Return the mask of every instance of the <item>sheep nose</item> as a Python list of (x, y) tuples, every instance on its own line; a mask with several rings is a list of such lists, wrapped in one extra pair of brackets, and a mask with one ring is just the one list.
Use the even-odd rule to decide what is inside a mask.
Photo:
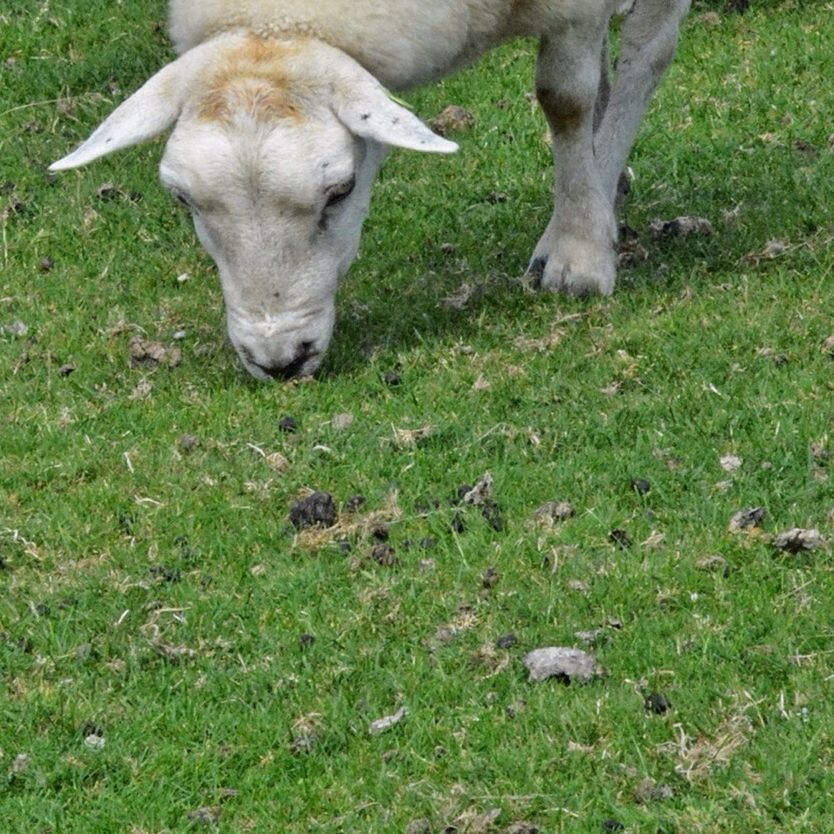
[(303, 342), (297, 351), (294, 357), (289, 363), (273, 365), (262, 365), (256, 362), (251, 363), (273, 379), (290, 379), (298, 375), (308, 361), (319, 355), (313, 342)]

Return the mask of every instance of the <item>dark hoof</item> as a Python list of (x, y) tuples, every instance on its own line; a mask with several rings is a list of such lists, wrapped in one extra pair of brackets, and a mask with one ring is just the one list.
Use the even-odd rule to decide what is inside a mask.
[(531, 279), (531, 284), (537, 289), (541, 289), (545, 270), (549, 259), (545, 256), (540, 256), (531, 260), (526, 273)]

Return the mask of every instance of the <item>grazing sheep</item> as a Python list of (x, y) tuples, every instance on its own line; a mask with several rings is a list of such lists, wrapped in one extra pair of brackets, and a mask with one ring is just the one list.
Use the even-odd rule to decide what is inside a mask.
[[(170, 0), (170, 31), (179, 56), (113, 112), (80, 148), (52, 166), (52, 171), (76, 167), (174, 128), (160, 166), (161, 182), (192, 211), (196, 233), (218, 266), (225, 299), (229, 337), (248, 371), (261, 379), (310, 374), (318, 367), (333, 334), (335, 289), (355, 257), (374, 179), (390, 146), (434, 153), (452, 153), (458, 146), (437, 135), (387, 93), (443, 77), (508, 39), (529, 35), (541, 40), (536, 79), (538, 98), (550, 124), (555, 161), (555, 213), (534, 252), (530, 267), (545, 288), (579, 295), (612, 292), (615, 280), (615, 198), (617, 183), (645, 109), (674, 52), (680, 23), (689, 9), (689, 0), (504, 0)], [(607, 40), (610, 20), (617, 10), (625, 11), (614, 83), (608, 79)]]

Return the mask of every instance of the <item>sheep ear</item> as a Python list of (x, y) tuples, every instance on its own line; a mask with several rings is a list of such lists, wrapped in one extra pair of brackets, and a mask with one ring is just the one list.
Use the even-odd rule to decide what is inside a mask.
[(339, 119), (356, 135), (391, 146), (418, 151), (449, 154), (458, 151), (458, 145), (434, 133), (429, 127), (406, 108), (392, 99), (384, 88), (370, 76), (356, 87), (351, 93), (335, 103), (334, 109)]
[(135, 93), (126, 100), (73, 152), (49, 166), (49, 171), (60, 171), (78, 167), (121, 149), (149, 140), (173, 126), (180, 114), (186, 99), (190, 83), (198, 69), (203, 66), (208, 55), (217, 47), (213, 44), (206, 44), (190, 51), (158, 72)]

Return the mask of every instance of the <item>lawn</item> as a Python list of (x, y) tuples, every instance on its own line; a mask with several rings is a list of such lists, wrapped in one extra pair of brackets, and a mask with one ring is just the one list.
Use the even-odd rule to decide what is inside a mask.
[[(313, 381), (266, 385), (247, 377), (225, 340), (222, 304), (213, 265), (195, 242), (189, 218), (157, 184), (158, 141), (59, 177), (45, 172), (169, 57), (162, 1), (8, 0), (0, 10), (0, 827), (3, 834), (161, 834), (165, 832), (605, 832), (834, 832), (834, 343), (834, 4), (820, 0), (755, 2), (745, 14), (726, 14), (724, 3), (695, 5), (677, 59), (645, 123), (631, 162), (635, 180), (621, 219), (639, 235), (638, 259), (623, 269), (615, 297), (580, 301), (531, 292), (520, 276), (550, 212), (545, 123), (529, 100), (534, 49), (513, 43), (466, 72), (408, 97), (421, 117), (460, 103), (476, 116), (454, 159), (395, 153), (380, 176), (360, 258), (340, 293), (337, 333), (324, 368)], [(522, 658), (542, 646), (573, 646), (593, 653), (603, 670), (591, 683), (529, 682)], [(314, 490), (332, 494), (339, 515), (333, 528), (297, 531), (290, 508)], [(714, 235), (655, 239), (649, 223), (683, 214), (708, 218)], [(794, 526), (819, 530), (821, 546), (798, 554), (775, 549), (772, 537)], [(131, 361), (131, 340), (159, 341), (169, 352), (158, 365)], [(460, 496), (488, 471), (494, 483), (486, 506), (464, 503)], [(732, 515), (752, 506), (765, 511), (759, 525), (731, 533)], [(574, 513), (552, 523), (536, 510), (549, 502), (570, 502)], [(368, 725), (404, 706), (408, 712), (396, 726), (374, 735)]]

